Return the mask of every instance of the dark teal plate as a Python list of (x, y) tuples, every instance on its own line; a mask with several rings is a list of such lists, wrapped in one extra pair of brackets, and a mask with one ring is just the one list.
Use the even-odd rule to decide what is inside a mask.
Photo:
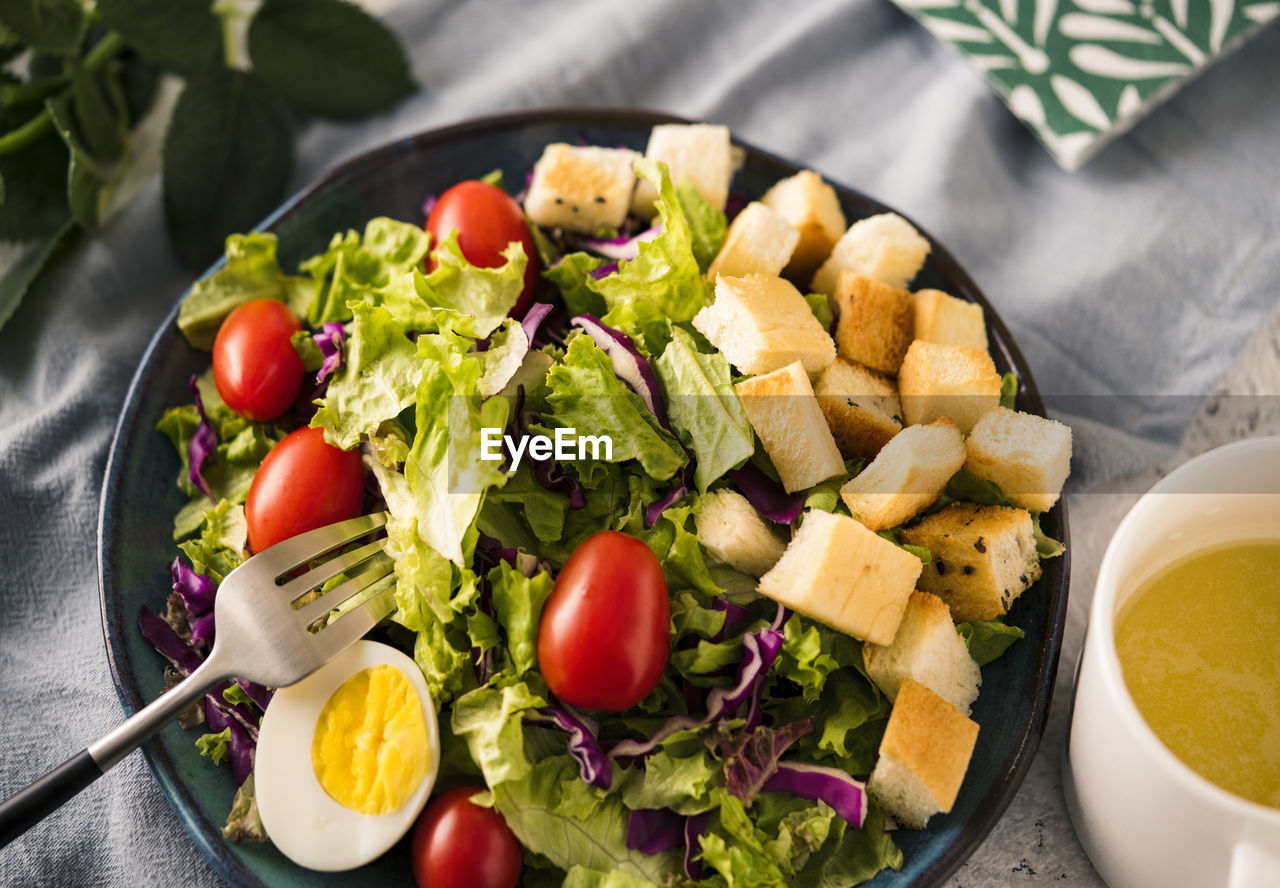
[[(98, 554), (102, 617), (108, 657), (123, 707), (130, 715), (161, 692), (163, 662), (139, 633), (137, 618), (141, 606), (161, 607), (170, 589), (166, 565), (174, 556), (170, 522), (184, 501), (173, 482), (180, 467), (169, 443), (153, 430), (164, 409), (188, 401), (187, 378), (208, 367), (208, 357), (189, 348), (176, 330), (177, 301), (150, 342), (128, 392), (110, 452), (101, 499)], [(546, 110), (478, 120), (397, 141), (346, 162), (298, 194), (261, 224), (279, 236), (281, 264), (287, 268), (325, 247), (334, 232), (362, 226), (379, 214), (419, 223), (423, 196), (501, 167), (507, 182), (520, 183), (547, 143), (560, 141), (644, 148), (653, 124), (680, 121), (667, 115), (623, 110)], [(895, 833), (906, 859), (903, 871), (881, 873), (872, 886), (939, 886), (977, 847), (1009, 803), (1029, 767), (1044, 728), (1056, 672), (1067, 601), (1069, 554), (1047, 562), (1043, 580), (1019, 599), (1009, 617), (1027, 633), (1005, 656), (984, 670), (982, 691), (972, 714), (981, 727), (976, 750), (953, 813), (933, 818), (928, 830)], [(234, 794), (229, 773), (201, 758), (194, 748), (195, 735), (171, 726), (143, 749), (163, 791), (194, 840), (219, 873), (234, 886), (413, 885), (404, 843), (357, 874), (320, 874), (298, 868), (269, 846), (230, 844), (219, 833)], [(1017, 406), (1039, 414), (1044, 409), (1026, 365), (1005, 327), (973, 282), (937, 242), (918, 282), (984, 305), (993, 357), (1001, 371), (1014, 370), (1023, 382)], [(733, 189), (757, 197), (777, 179), (794, 174), (800, 167), (743, 144), (746, 160)], [(849, 220), (885, 211), (884, 205), (837, 185)], [(1044, 531), (1060, 540), (1068, 538), (1064, 504), (1045, 516)]]

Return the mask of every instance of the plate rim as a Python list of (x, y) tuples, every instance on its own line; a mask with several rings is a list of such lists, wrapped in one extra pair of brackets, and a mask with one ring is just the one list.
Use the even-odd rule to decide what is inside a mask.
[[(1055, 688), (1069, 595), (1071, 551), (1066, 499), (1059, 498), (1050, 529), (1064, 542), (1059, 583), (1046, 586), (1045, 631), (1037, 655), (1030, 717), (997, 784), (963, 828), (955, 840), (909, 884), (914, 888), (939, 887), (979, 848), (1008, 807), (1029, 770), (1045, 730)], [(420, 150), (451, 139), (536, 124), (645, 126), (698, 122), (669, 112), (638, 108), (565, 106), (522, 110), (475, 117), (394, 139), (349, 156), (319, 174), (254, 226), (253, 231), (268, 230), (317, 193), (356, 177), (386, 156), (409, 150)], [(108, 593), (111, 582), (108, 548), (112, 519), (111, 506), (117, 499), (122, 445), (134, 430), (142, 396), (150, 381), (144, 372), (171, 333), (187, 289), (178, 297), (148, 341), (124, 395), (124, 401), (108, 446), (99, 501), (96, 549), (99, 606), (106, 657), (115, 690), (127, 717), (143, 706), (134, 670), (123, 655), (121, 599)], [(148, 742), (141, 750), (166, 799), (198, 849), (225, 881), (249, 888), (270, 888), (223, 846), (220, 827), (205, 816), (181, 780), (175, 763), (162, 746)], [(980, 303), (1008, 361), (1019, 370), (1019, 401), (1034, 413), (1047, 414), (1026, 360), (1001, 317), (971, 277), (941, 242), (907, 215), (834, 178), (819, 174), (839, 192), (882, 212), (894, 212), (911, 222), (931, 244), (930, 261), (972, 301)], [(806, 167), (733, 136), (732, 143), (757, 158), (789, 170)], [(226, 263), (221, 257), (193, 280), (203, 279)]]

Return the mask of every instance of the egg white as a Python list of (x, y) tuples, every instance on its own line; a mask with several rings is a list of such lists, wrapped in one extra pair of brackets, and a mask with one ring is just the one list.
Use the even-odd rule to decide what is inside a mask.
[[(298, 683), (277, 691), (267, 707), (261, 725), (254, 770), (258, 807), (266, 834), (280, 851), (297, 864), (316, 871), (342, 871), (361, 866), (385, 853), (407, 832), (426, 803), (439, 771), (440, 751), (436, 709), (419, 668), (411, 658), (389, 645), (362, 640)], [(329, 796), (316, 777), (311, 758), (312, 743), (318, 719), (325, 704), (346, 680), (364, 669), (387, 664), (400, 670), (411, 682), (421, 701), (427, 734), (428, 770), (422, 782), (398, 810), (382, 815), (368, 815), (346, 808)]]

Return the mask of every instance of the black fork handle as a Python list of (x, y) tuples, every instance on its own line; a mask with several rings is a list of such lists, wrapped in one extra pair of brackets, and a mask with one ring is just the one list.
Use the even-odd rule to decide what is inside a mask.
[(201, 665), (185, 679), (81, 752), (0, 804), (0, 850), (64, 804), (197, 701), (211, 688), (230, 677), (223, 666), (216, 647)]
[(0, 848), (4, 847), (61, 806), (105, 773), (91, 755), (89, 749), (85, 749), (38, 780), (0, 804)]

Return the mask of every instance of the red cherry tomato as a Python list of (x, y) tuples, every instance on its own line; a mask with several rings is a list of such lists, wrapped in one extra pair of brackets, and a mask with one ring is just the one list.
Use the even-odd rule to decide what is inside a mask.
[(244, 303), (233, 310), (223, 322), (216, 336), (213, 351), (214, 381), (219, 394), (232, 410), (252, 420), (267, 421), (279, 417), (292, 406), (301, 388), (304, 372), (303, 362), (291, 343), (291, 336), (302, 328), (299, 319), (287, 305), (274, 299), (260, 298)]
[(245, 506), (249, 545), (252, 551), (260, 552), (278, 542), (309, 530), (361, 515), (363, 501), (363, 475), (359, 450), (344, 451), (327, 443), (321, 428), (301, 428), (289, 434), (271, 449), (263, 461), (252, 482)]
[(541, 618), (537, 643), (538, 663), (550, 689), (562, 700), (574, 706), (616, 712), (638, 703), (657, 685), (667, 662), (670, 644), (669, 631), (670, 604), (661, 567), (654, 553), (640, 540), (614, 530), (594, 534), (576, 548), (560, 572)]
[[(524, 287), (511, 313), (512, 317), (522, 317), (532, 301), (538, 280), (539, 256), (521, 207), (500, 188), (478, 180), (468, 180), (453, 186), (440, 195), (427, 220), (425, 228), (432, 235), (432, 247), (442, 242), (450, 230), (457, 229), (459, 247), (464, 257), (475, 266), (489, 268), (502, 266), (505, 262), (502, 252), (513, 240), (521, 243), (528, 261), (524, 275)], [(434, 262), (429, 262), (428, 269), (434, 269)]]
[(447, 791), (431, 801), (417, 821), (411, 841), (412, 868), (418, 888), (514, 888), (520, 875), (522, 857), (520, 844), (496, 809), (480, 807), (471, 803), (470, 798), (484, 789), (477, 786), (463, 786)]

